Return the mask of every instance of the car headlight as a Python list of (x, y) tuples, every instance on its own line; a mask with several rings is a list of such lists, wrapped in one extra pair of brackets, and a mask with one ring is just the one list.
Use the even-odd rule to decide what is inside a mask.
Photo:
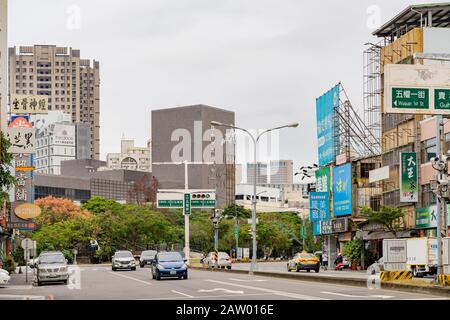
[(67, 267), (60, 267), (59, 271), (62, 272), (67, 272), (68, 271)]
[(43, 268), (41, 269), (39, 269), (39, 273), (47, 273), (47, 270)]
[(159, 264), (156, 266), (158, 270), (162, 270), (165, 268), (161, 265)]
[(182, 269), (188, 269), (188, 266), (185, 264), (183, 264), (181, 268)]

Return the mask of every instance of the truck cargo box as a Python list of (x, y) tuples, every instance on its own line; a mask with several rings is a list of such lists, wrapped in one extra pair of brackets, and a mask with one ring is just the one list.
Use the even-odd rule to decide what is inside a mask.
[(383, 255), (384, 263), (394, 263), (392, 264), (401, 263), (407, 263), (407, 239), (383, 239)]

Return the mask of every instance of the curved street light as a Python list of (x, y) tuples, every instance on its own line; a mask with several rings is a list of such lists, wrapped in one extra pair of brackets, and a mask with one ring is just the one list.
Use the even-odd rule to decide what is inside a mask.
[(257, 263), (257, 254), (256, 231), (256, 223), (257, 189), (256, 185), (257, 169), (257, 146), (260, 139), (264, 134), (274, 131), (279, 130), (286, 128), (297, 128), (299, 125), (299, 123), (294, 123), (282, 126), (272, 128), (264, 131), (256, 136), (252, 135), (247, 129), (241, 128), (234, 125), (227, 124), (215, 121), (210, 121), (211, 125), (214, 126), (231, 128), (236, 130), (240, 130), (245, 132), (249, 135), (253, 142), (254, 150), (254, 177), (253, 182), (252, 219), (252, 242), (253, 246), (252, 255), (252, 260), (250, 268), (250, 274), (253, 274), (254, 271), (256, 271)]

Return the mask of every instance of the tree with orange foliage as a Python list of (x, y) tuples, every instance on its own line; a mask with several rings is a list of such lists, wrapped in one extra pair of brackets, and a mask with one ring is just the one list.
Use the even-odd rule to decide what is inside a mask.
[(40, 225), (45, 224), (52, 224), (57, 223), (62, 221), (71, 220), (79, 218), (84, 218), (88, 219), (91, 218), (91, 214), (89, 211), (82, 209), (78, 206), (70, 199), (56, 198), (52, 196), (47, 196), (49, 197), (39, 199), (35, 201), (35, 204), (41, 208), (42, 212), (40, 216), (36, 218), (36, 222)]

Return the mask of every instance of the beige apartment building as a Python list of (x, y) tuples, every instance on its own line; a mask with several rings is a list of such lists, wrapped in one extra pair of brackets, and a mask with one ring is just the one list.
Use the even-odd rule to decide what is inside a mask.
[(72, 114), (72, 122), (81, 122), (90, 124), (91, 152), (91, 158), (99, 160), (100, 154), (99, 122), (100, 110), (100, 86), (99, 61), (81, 58), (80, 50), (52, 45), (36, 45), (34, 46), (20, 46), (17, 52), (17, 47), (9, 48), (9, 82), (10, 94), (48, 95), (49, 101), (49, 110), (61, 110), (65, 113)]
[(135, 147), (135, 141), (131, 139), (125, 139), (125, 137), (122, 137), (121, 144), (121, 153), (111, 153), (107, 154), (107, 169), (121, 169), (137, 171), (148, 172), (152, 171), (151, 147), (151, 143), (150, 139), (147, 143), (147, 147)]

